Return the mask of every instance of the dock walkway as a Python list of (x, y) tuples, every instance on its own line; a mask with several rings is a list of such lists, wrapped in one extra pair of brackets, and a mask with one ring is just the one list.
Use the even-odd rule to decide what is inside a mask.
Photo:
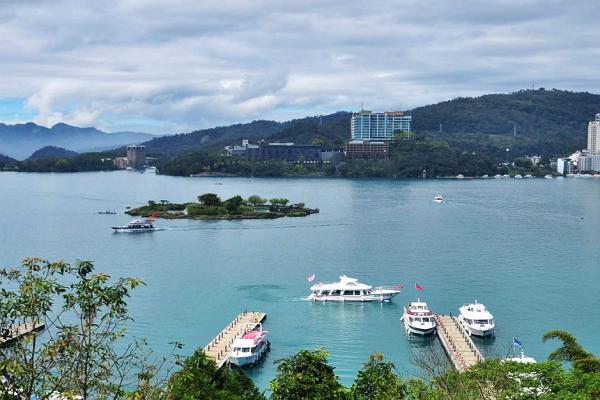
[(18, 325), (11, 327), (0, 333), (0, 347), (7, 345), (17, 340), (26, 335), (36, 331), (43, 330), (45, 327), (44, 323), (38, 322), (33, 323), (26, 323)]
[(204, 347), (204, 352), (210, 357), (214, 359), (220, 369), (228, 361), (228, 357), (234, 340), (243, 334), (243, 330), (249, 323), (252, 328), (266, 319), (267, 315), (263, 312), (251, 312), (245, 311), (240, 314), (217, 335), (214, 339), (210, 341), (208, 345)]
[(436, 315), (437, 327), (437, 335), (445, 351), (453, 365), (458, 370), (463, 372), (478, 362), (484, 360), (483, 355), (475, 345), (471, 338), (460, 324), (456, 317), (443, 315)]

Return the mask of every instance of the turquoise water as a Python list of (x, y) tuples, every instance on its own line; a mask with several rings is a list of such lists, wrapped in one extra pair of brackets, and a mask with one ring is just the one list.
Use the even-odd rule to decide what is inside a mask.
[[(409, 359), (423, 344), (419, 341), (407, 341), (401, 325), (402, 304), (415, 298), (414, 282), (426, 288), (422, 294), (436, 312), (456, 313), (461, 304), (477, 299), (487, 305), (497, 319), (497, 339), (480, 345), (487, 354), (505, 354), (514, 335), (524, 342), (527, 354), (543, 360), (556, 344), (541, 344), (542, 333), (555, 327), (572, 331), (587, 349), (600, 354), (600, 331), (598, 285), (600, 281), (600, 180), (585, 179), (487, 180), (343, 180), (339, 179), (181, 178), (124, 172), (68, 174), (30, 174), (0, 173), (0, 266), (13, 266), (26, 256), (39, 256), (50, 259), (93, 259), (98, 269), (119, 276), (138, 276), (147, 283), (131, 299), (131, 311), (135, 320), (129, 328), (132, 335), (146, 337), (160, 353), (169, 349), (168, 342), (176, 340), (186, 343), (186, 353), (203, 346), (243, 309), (267, 311), (272, 350), (263, 365), (249, 372), (264, 389), (274, 374), (273, 361), (304, 348), (326, 347), (343, 383), (349, 384), (370, 353), (379, 350), (395, 362), (400, 373), (419, 374)], [(237, 194), (282, 197), (322, 209), (320, 214), (305, 218), (247, 221), (158, 221), (167, 230), (137, 235), (113, 234), (109, 226), (130, 221), (128, 215), (96, 215), (94, 211), (137, 205), (150, 199), (183, 202), (210, 191), (224, 198)], [(310, 286), (305, 277), (315, 272), (317, 281), (334, 281), (342, 273), (376, 285), (406, 285), (393, 304), (315, 304), (304, 300)], [(432, 199), (439, 192), (447, 198), (445, 204), (434, 204)]]

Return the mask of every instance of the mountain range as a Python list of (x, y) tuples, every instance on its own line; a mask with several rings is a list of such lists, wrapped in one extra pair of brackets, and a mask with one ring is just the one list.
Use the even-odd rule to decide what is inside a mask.
[[(586, 147), (587, 124), (600, 110), (600, 95), (586, 92), (574, 92), (554, 89), (548, 89), (524, 90), (508, 94), (493, 94), (476, 97), (463, 97), (406, 111), (413, 116), (412, 131), (444, 141), (464, 151), (483, 153), (503, 158), (507, 147), (515, 157), (524, 154), (539, 154), (555, 156)], [(147, 134), (130, 132), (106, 133), (94, 128), (79, 128), (63, 124), (58, 124), (49, 129), (32, 123), (13, 125), (0, 124), (0, 153), (14, 158), (23, 159), (39, 148), (47, 146), (61, 147), (77, 152), (115, 148), (131, 143), (144, 143), (151, 154), (173, 154), (210, 149), (221, 149), (225, 145), (247, 139), (254, 141), (309, 143), (321, 144), (326, 147), (340, 147), (350, 139), (350, 112), (341, 111), (328, 115), (307, 117), (283, 122), (263, 120), (199, 130), (175, 135), (156, 137)]]
[(7, 125), (0, 122), (0, 154), (17, 159), (25, 159), (38, 149), (48, 146), (62, 147), (72, 151), (80, 152), (96, 150), (106, 150), (132, 143), (139, 143), (151, 140), (154, 136), (149, 134), (132, 132), (125, 132), (107, 133), (92, 127), (86, 128), (81, 128), (61, 123), (56, 124), (51, 128), (44, 127), (31, 122), (25, 124)]

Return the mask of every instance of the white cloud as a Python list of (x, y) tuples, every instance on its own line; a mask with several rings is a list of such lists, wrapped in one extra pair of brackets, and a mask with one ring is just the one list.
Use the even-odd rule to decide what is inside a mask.
[(283, 119), (338, 109), (357, 109), (362, 101), (368, 109), (404, 109), (459, 96), (517, 90), (534, 85), (600, 92), (600, 58), (596, 43), (600, 27), (595, 21), (597, 2), (590, 0), (559, 1), (521, 0), (443, 2), (430, 0), (352, 2), (308, 0), (301, 2), (223, 0), (219, 1), (172, 0), (100, 0), (83, 2), (76, 0), (37, 0), (24, 2), (11, 0), (0, 3), (0, 58), (0, 92), (3, 96), (25, 98), (37, 114), (35, 121), (47, 125), (62, 122), (84, 125), (97, 125), (109, 130), (132, 129), (171, 133), (262, 118)]

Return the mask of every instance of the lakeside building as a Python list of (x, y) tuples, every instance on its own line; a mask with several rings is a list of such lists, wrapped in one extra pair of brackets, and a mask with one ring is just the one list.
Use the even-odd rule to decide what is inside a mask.
[(583, 151), (578, 160), (577, 167), (578, 172), (600, 172), (600, 154), (590, 154)]
[(355, 158), (378, 159), (387, 159), (389, 155), (389, 146), (387, 142), (376, 142), (357, 140), (353, 140), (346, 144), (345, 149), (345, 154), (346, 158)]
[(558, 158), (556, 162), (557, 166), (557, 172), (562, 175), (564, 176), (570, 173), (571, 173), (571, 163), (569, 159), (570, 158)]
[(128, 163), (127, 157), (116, 157), (115, 159), (114, 157), (113, 163), (117, 168), (124, 169), (127, 167)]
[(353, 114), (351, 120), (351, 140), (374, 141), (390, 141), (394, 139), (394, 135), (398, 132), (410, 132), (411, 126), (412, 116), (406, 115), (402, 111), (386, 112), (381, 112), (377, 113), (370, 111), (362, 110)]
[(229, 155), (234, 155), (254, 161), (267, 161), (276, 160), (292, 162), (313, 163), (318, 163), (322, 161), (321, 151), (321, 147), (317, 145), (299, 145), (292, 143), (271, 143), (264, 145), (255, 145), (251, 144), (245, 139), (240, 146), (235, 145), (225, 147)]
[(146, 158), (145, 153), (146, 147), (142, 145), (127, 145), (127, 156), (128, 166), (137, 169), (143, 168), (146, 162)]
[(595, 114), (595, 120), (588, 123), (587, 151), (591, 154), (600, 154), (600, 113)]

